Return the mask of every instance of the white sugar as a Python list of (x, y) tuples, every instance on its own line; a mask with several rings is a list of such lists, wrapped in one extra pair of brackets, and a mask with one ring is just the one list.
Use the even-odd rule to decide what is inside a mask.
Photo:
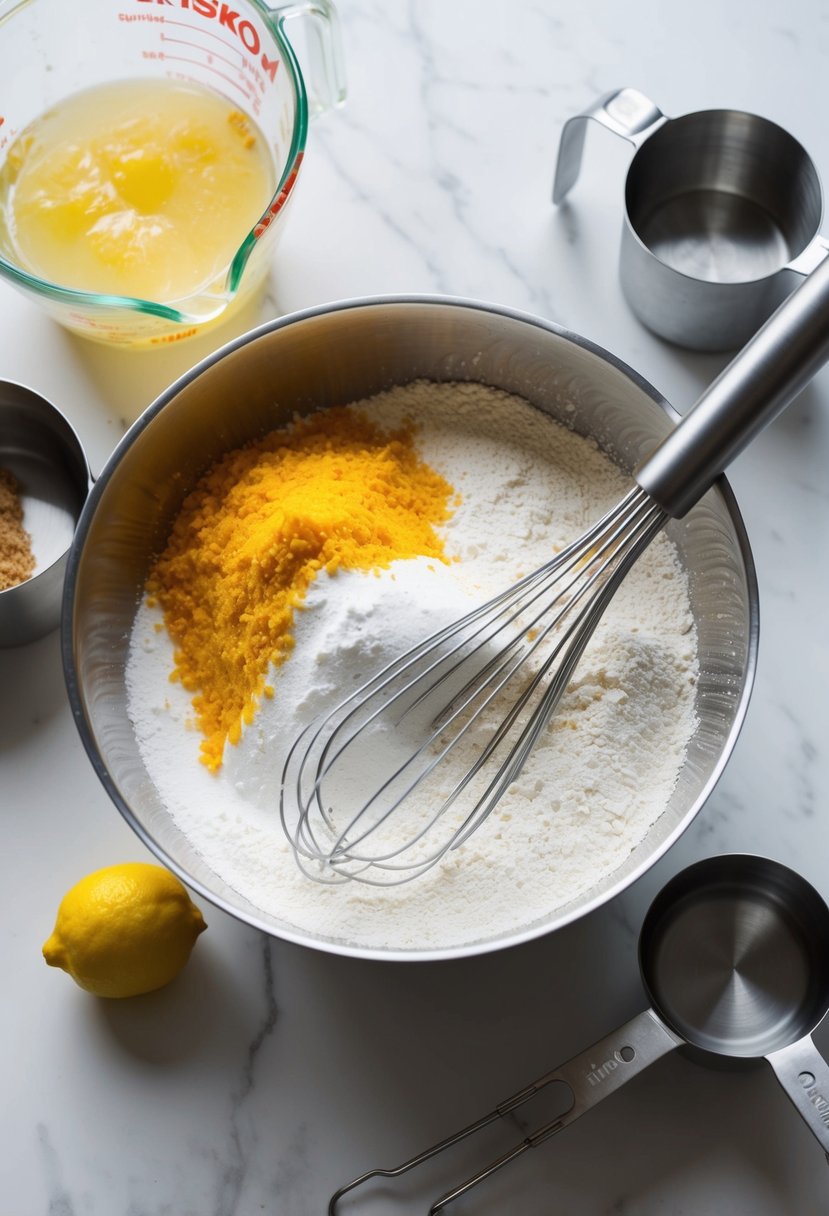
[(478, 385), (419, 384), (403, 386), (358, 405), (376, 421), (391, 427), (409, 415), (416, 423), (421, 455), (447, 478), (463, 499), (443, 532), (450, 565), (419, 558), (377, 573), (350, 571), (317, 579), (295, 624), (296, 647), (288, 661), (269, 675), (276, 695), (263, 704), (237, 747), (226, 747), (224, 768), (214, 777), (198, 762), (199, 741), (186, 692), (168, 680), (173, 650), (157, 609), (142, 605), (135, 620), (128, 671), (129, 709), (147, 769), (170, 813), (211, 868), (256, 906), (296, 928), (370, 948), (445, 948), (484, 939), (534, 923), (592, 887), (621, 864), (666, 807), (695, 724), (696, 641), (684, 575), (669, 541), (660, 535), (630, 573), (580, 663), (574, 683), (521, 775), (480, 831), (426, 875), (402, 887), (318, 886), (299, 872), (278, 820), (279, 781), (286, 749), (301, 727), (401, 651), (533, 569), (589, 526), (629, 488), (629, 481), (589, 442), (569, 432), (518, 399)]

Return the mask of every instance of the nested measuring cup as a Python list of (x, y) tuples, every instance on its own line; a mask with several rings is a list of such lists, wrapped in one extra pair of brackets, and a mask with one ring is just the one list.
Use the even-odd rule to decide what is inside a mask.
[(636, 150), (625, 178), (625, 210), (619, 262), (622, 291), (635, 314), (651, 331), (682, 346), (699, 350), (732, 350), (744, 345), (793, 288), (827, 255), (829, 244), (819, 233), (823, 211), (822, 187), (813, 161), (792, 134), (767, 119), (743, 111), (712, 109), (670, 118), (638, 90), (623, 88), (600, 97), (594, 104), (565, 123), (560, 139), (552, 201), (560, 204), (575, 184), (580, 170), (586, 129), (591, 119), (632, 144)]
[[(346, 95), (338, 20), (331, 0), (302, 0), (269, 6), (261, 0), (134, 0), (84, 0), (79, 5), (60, 0), (0, 0), (0, 167), (4, 163), (17, 134), (40, 115), (74, 93), (116, 80), (166, 78), (204, 86), (225, 96), (258, 126), (272, 153), (275, 185), (273, 196), (255, 225), (243, 238), (223, 272), (186, 299), (146, 300), (75, 290), (39, 277), (17, 262), (11, 241), (0, 241), (0, 274), (33, 298), (67, 328), (100, 341), (130, 345), (177, 341), (220, 319), (262, 281), (292, 198), (305, 149), (309, 117), (340, 104)], [(307, 84), (285, 28), (295, 18), (304, 18), (307, 29), (308, 71)]]
[(648, 1067), (677, 1048), (693, 1054), (704, 1064), (724, 1059), (766, 1061), (821, 1148), (829, 1155), (829, 1067), (810, 1037), (829, 1009), (829, 908), (815, 889), (797, 873), (770, 859), (740, 853), (700, 860), (672, 878), (654, 899), (643, 922), (639, 940), (640, 972), (651, 1006), (583, 1052), (519, 1090), (481, 1118), (396, 1167), (371, 1169), (338, 1190), (329, 1201), (328, 1216), (336, 1215), (340, 1199), (374, 1179), (401, 1177), (524, 1105), (548, 1086), (561, 1091), (560, 1113), (523, 1137), (517, 1144), (433, 1203), (428, 1216), (433, 1216), (506, 1165), (552, 1137)]

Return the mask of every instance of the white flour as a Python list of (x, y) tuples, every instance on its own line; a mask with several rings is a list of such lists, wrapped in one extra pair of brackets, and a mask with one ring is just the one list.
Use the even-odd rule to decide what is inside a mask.
[(420, 948), (457, 946), (529, 925), (592, 887), (622, 862), (661, 812), (671, 793), (695, 724), (696, 641), (683, 573), (670, 543), (661, 535), (633, 568), (582, 659), (574, 683), (518, 781), (472, 839), (428, 874), (402, 887), (320, 886), (300, 874), (278, 819), (279, 780), (286, 748), (304, 724), (400, 651), (536, 567), (580, 533), (623, 495), (630, 483), (591, 443), (565, 430), (518, 399), (478, 385), (437, 385), (419, 382), (358, 404), (371, 418), (391, 426), (410, 415), (418, 425), (418, 450), (460, 493), (462, 502), (445, 528), (446, 554), (460, 559), (447, 566), (423, 558), (398, 562), (380, 574), (352, 571), (318, 578), (296, 620), (296, 647), (288, 661), (269, 675), (276, 695), (265, 703), (215, 777), (198, 762), (199, 738), (186, 692), (168, 681), (173, 651), (157, 610), (142, 604), (135, 619), (128, 670), (129, 708), (145, 764), (169, 812), (212, 868), (255, 905), (297, 928), (364, 947)]

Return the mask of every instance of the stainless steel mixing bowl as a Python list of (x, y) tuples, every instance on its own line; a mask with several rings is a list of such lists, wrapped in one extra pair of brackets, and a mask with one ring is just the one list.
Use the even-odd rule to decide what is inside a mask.
[(667, 528), (687, 570), (699, 642), (698, 725), (667, 808), (623, 865), (581, 897), (542, 920), (465, 947), (381, 950), (309, 933), (265, 913), (214, 873), (171, 818), (147, 773), (126, 711), (125, 670), (132, 621), (152, 556), (161, 548), (180, 502), (202, 472), (220, 454), (287, 421), (293, 413), (353, 401), (416, 378), (477, 381), (518, 394), (577, 432), (591, 436), (628, 472), (667, 434), (676, 415), (650, 385), (606, 351), (548, 322), (502, 308), (464, 300), (423, 296), (363, 299), (318, 308), (278, 319), (231, 343), (184, 375), (145, 412), (119, 444), (93, 489), (77, 527), (66, 576), (62, 633), (65, 674), (74, 717), (95, 770), (121, 813), (149, 848), (201, 895), (242, 920), (279, 937), (343, 955), (404, 960), (424, 960), (481, 953), (534, 938), (573, 921), (625, 889), (663, 855), (701, 809), (731, 753), (746, 710), (755, 669), (758, 633), (757, 582), (746, 534), (729, 486), (722, 479), (684, 519)]

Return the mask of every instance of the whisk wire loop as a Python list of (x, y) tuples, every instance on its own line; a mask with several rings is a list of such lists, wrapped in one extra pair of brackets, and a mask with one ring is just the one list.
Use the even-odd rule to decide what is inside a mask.
[[(386, 666), (326, 714), (308, 726), (289, 751), (282, 776), (279, 813), (301, 869), (312, 878), (325, 884), (357, 879), (370, 885), (396, 885), (426, 872), (475, 833), (519, 774), (565, 691), (572, 674), (612, 596), (634, 562), (666, 520), (665, 512), (637, 486), (579, 539), (534, 572), (457, 621), (441, 629)], [(390, 757), (382, 776), (367, 794), (360, 793), (365, 772), (380, 751)], [(402, 840), (386, 829), (417, 801), (417, 809)], [(474, 753), (454, 776), (450, 757), (463, 743)], [(511, 692), (509, 708), (494, 725), (487, 725), (486, 714)], [(498, 765), (482, 791), (474, 781), (491, 761)], [(423, 843), (442, 819), (447, 826), (433, 847)], [(348, 784), (358, 786), (349, 807), (342, 791)], [(336, 804), (328, 801), (328, 783), (337, 783)], [(401, 749), (398, 736), (408, 731), (413, 737)]]

